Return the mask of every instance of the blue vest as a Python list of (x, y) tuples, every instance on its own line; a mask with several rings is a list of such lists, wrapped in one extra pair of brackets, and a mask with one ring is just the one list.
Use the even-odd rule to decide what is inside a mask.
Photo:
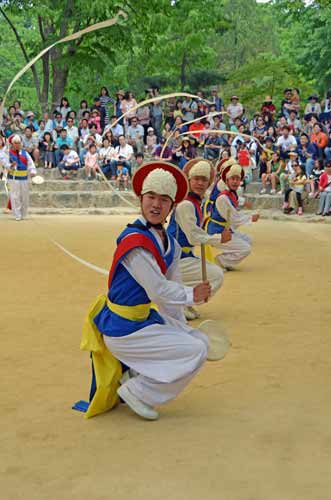
[[(185, 234), (179, 225), (176, 221), (176, 210), (174, 210), (171, 217), (169, 225), (167, 229), (168, 234), (172, 237), (176, 239), (181, 247), (182, 248), (181, 259), (189, 257), (195, 257), (192, 250), (194, 247), (188, 240)], [(202, 222), (199, 212), (196, 206), (192, 203), (195, 209), (196, 223), (199, 227)]]
[(214, 186), (210, 194), (208, 199), (205, 203), (204, 210), (204, 212), (206, 216), (211, 215), (213, 208), (216, 202), (216, 200), (220, 192), (218, 188), (218, 182), (220, 181), (217, 181)]
[[(122, 261), (128, 253), (127, 253), (118, 261), (108, 293), (108, 300), (114, 304), (127, 307), (150, 303), (151, 301), (145, 290), (133, 277), (127, 270), (122, 263)], [(148, 317), (142, 321), (133, 321), (123, 317), (113, 311), (106, 305), (94, 319), (94, 322), (98, 329), (103, 335), (117, 337), (125, 336), (145, 327), (154, 324), (164, 324), (164, 320), (156, 310), (151, 307)], [(144, 225), (139, 219), (130, 227), (128, 226), (120, 235), (117, 241), (117, 245), (127, 236), (131, 234), (141, 234), (150, 239), (162, 257), (168, 270), (174, 259), (175, 249), (175, 243), (172, 237), (168, 235), (168, 248), (166, 253), (164, 254), (153, 234)]]
[[(224, 231), (226, 224), (227, 221), (221, 216), (216, 207), (216, 198), (215, 201), (211, 211), (210, 217), (207, 218), (205, 224), (205, 230), (206, 230), (208, 234), (212, 235), (213, 234), (221, 233)], [(228, 198), (233, 206), (236, 208), (231, 198)]]
[(27, 154), (25, 150), (18, 151), (10, 150), (9, 153), (9, 158), (10, 164), (16, 162), (16, 167), (9, 170), (8, 175), (8, 179), (23, 180), (28, 180), (28, 161)]

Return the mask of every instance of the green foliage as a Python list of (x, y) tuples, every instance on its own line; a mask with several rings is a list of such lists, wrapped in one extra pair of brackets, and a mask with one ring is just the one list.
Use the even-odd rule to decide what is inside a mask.
[[(153, 84), (161, 87), (163, 91), (204, 90), (208, 93), (211, 85), (219, 84), (223, 98), (227, 101), (231, 93), (238, 93), (249, 111), (259, 108), (265, 94), (272, 94), (278, 103), (286, 86), (299, 87), (304, 97), (317, 90), (323, 93), (331, 84), (331, 6), (328, 0), (313, 1), (308, 3), (303, 0), (275, 0), (264, 5), (253, 0), (153, 0), (93, 0), (8, 0), (0, 4), (15, 26), (25, 46), (29, 58), (61, 37), (113, 16), (122, 8), (128, 15), (128, 20), (110, 28), (89, 34), (76, 42), (60, 45), (44, 59), (50, 64), (48, 83), (41, 61), (36, 66), (39, 88), (36, 93), (36, 79), (29, 70), (14, 87), (9, 99), (20, 98), (27, 108), (38, 109), (38, 103), (48, 102), (51, 108), (64, 92), (76, 110), (81, 98), (93, 99), (103, 84), (113, 93), (119, 88), (134, 90), (139, 97), (143, 97), (145, 89)], [(21, 50), (8, 24), (0, 12), (0, 57), (2, 64), (0, 79), (0, 93), (4, 92), (13, 76), (25, 63)]]

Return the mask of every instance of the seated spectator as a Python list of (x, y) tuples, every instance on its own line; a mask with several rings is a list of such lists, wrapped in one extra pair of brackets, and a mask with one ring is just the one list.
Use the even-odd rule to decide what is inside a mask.
[(253, 179), (252, 176), (252, 167), (251, 156), (249, 150), (248, 150), (246, 142), (242, 142), (244, 143), (239, 143), (237, 149), (237, 158), (239, 165), (243, 168), (245, 173), (243, 182), (244, 188), (245, 189), (247, 184), (251, 183)]
[(116, 178), (116, 189), (118, 190), (120, 189), (120, 185), (123, 184), (125, 191), (128, 191), (129, 172), (128, 168), (123, 165), (124, 164), (119, 163), (117, 167)]
[(119, 145), (115, 149), (115, 159), (111, 161), (112, 176), (116, 179), (117, 166), (120, 164), (127, 168), (131, 178), (131, 161), (134, 155), (134, 152), (132, 146), (126, 143), (126, 139), (124, 135), (119, 136)]
[(91, 144), (85, 157), (85, 172), (87, 180), (92, 180), (92, 178), (96, 178), (97, 177), (97, 173), (99, 170), (99, 166), (98, 162), (99, 158), (96, 146), (95, 144)]
[(97, 133), (97, 129), (95, 124), (93, 123), (89, 125), (89, 134), (85, 136), (83, 147), (80, 152), (80, 160), (82, 165), (84, 165), (84, 163), (85, 157), (88, 151), (91, 144), (95, 144), (95, 145), (97, 149), (101, 147), (102, 145), (102, 139), (101, 135)]
[(94, 124), (96, 127), (97, 133), (100, 134), (101, 134), (103, 129), (101, 123), (101, 114), (99, 110), (94, 108), (93, 108), (91, 112), (90, 118), (89, 121), (89, 125)]
[(199, 141), (200, 142), (199, 147), (203, 147), (204, 146), (206, 141), (210, 134), (211, 129), (210, 124), (211, 123), (207, 120), (205, 118), (202, 122), (204, 126), (204, 128), (201, 132), (200, 136)]
[(287, 123), (293, 135), (298, 135), (301, 130), (302, 127), (301, 122), (298, 118), (298, 115), (296, 111), (292, 110), (289, 113), (289, 118), (287, 119)]
[(262, 143), (267, 135), (267, 128), (265, 125), (265, 124), (264, 120), (262, 116), (258, 117), (257, 118), (256, 122), (256, 126), (253, 130), (254, 136), (255, 137)]
[(107, 138), (109, 142), (114, 148), (119, 145), (119, 141), (113, 135), (111, 130), (109, 130), (105, 133), (104, 134), (104, 138)]
[(43, 114), (43, 119), (45, 123), (45, 132), (49, 132), (52, 133), (53, 131), (53, 120), (51, 120), (48, 113), (46, 112), (44, 113)]
[(295, 176), (290, 180), (290, 186), (285, 192), (284, 203), (283, 205), (284, 213), (288, 214), (291, 212), (291, 208), (289, 208), (289, 195), (293, 190), (297, 199), (298, 207), (299, 207), (297, 212), (298, 216), (303, 214), (303, 204), (302, 195), (304, 191), (305, 185), (307, 181), (307, 178), (301, 166), (297, 162), (294, 167), (295, 172)]
[(324, 155), (324, 149), (327, 147), (328, 143), (328, 136), (322, 130), (322, 126), (318, 123), (316, 123), (313, 128), (313, 132), (311, 136), (311, 143), (316, 145), (318, 149), (318, 155), (319, 159), (323, 159)]
[(265, 97), (265, 101), (263, 103), (261, 107), (261, 112), (264, 122), (267, 117), (268, 119), (268, 123), (273, 123), (275, 118), (276, 112), (276, 108), (274, 104), (273, 105), (272, 97), (268, 95), (268, 96)]
[(39, 141), (39, 147), (41, 154), (41, 158), (44, 163), (44, 168), (49, 169), (51, 169), (55, 164), (54, 151), (55, 145), (50, 132), (45, 132), (42, 137)]
[(328, 133), (328, 143), (324, 150), (324, 154), (327, 162), (330, 162), (331, 160), (331, 128)]
[(282, 129), (281, 134), (278, 138), (276, 143), (276, 147), (279, 148), (280, 152), (280, 159), (281, 159), (285, 160), (289, 158), (289, 153), (291, 149), (296, 149), (297, 147), (297, 143), (295, 137), (292, 135), (290, 135), (290, 130), (287, 124)]
[(315, 161), (318, 157), (318, 149), (316, 145), (317, 144), (309, 143), (309, 138), (307, 134), (303, 133), (300, 136), (300, 143), (297, 150), (299, 157), (300, 163), (304, 166), (307, 177), (310, 177)]
[(119, 123), (118, 122), (115, 126), (115, 122), (117, 121), (117, 117), (114, 115), (112, 115), (110, 119), (110, 123), (107, 126), (104, 131), (104, 134), (110, 130), (112, 133), (113, 136), (117, 141), (119, 137), (121, 135), (123, 135), (124, 131), (123, 126)]
[(28, 111), (26, 114), (26, 118), (24, 119), (24, 123), (27, 127), (28, 126), (33, 129), (33, 132), (36, 132), (38, 129), (38, 123), (36, 119), (35, 115), (33, 111)]
[(84, 146), (84, 142), (86, 137), (90, 134), (90, 130), (88, 124), (88, 120), (86, 119), (82, 119), (80, 123), (80, 125), (78, 129), (78, 138), (79, 136), (78, 144), (77, 142), (79, 152), (81, 151)]
[(259, 163), (260, 171), (259, 175), (262, 180), (262, 175), (267, 173), (267, 164), (272, 158), (272, 156), (274, 152), (274, 142), (272, 137), (270, 136), (266, 136), (265, 139), (264, 144), (265, 148), (262, 151), (260, 155), (260, 161)]
[(109, 139), (105, 137), (103, 140), (102, 144), (102, 148), (101, 149), (100, 147), (98, 161), (99, 159), (99, 165), (104, 174), (106, 174), (111, 171), (111, 161), (116, 158), (115, 157), (115, 149), (111, 143), (110, 143)]
[(138, 123), (138, 119), (136, 116), (131, 119), (131, 124), (128, 126), (126, 136), (127, 142), (133, 147), (134, 151), (138, 152), (142, 152), (144, 147), (144, 128)]
[(196, 138), (199, 142), (200, 141), (201, 131), (204, 130), (204, 123), (200, 120), (199, 120), (189, 125), (189, 129), (188, 129), (191, 134), (191, 136)]
[(137, 106), (137, 102), (134, 97), (133, 93), (131, 91), (127, 91), (120, 105), (121, 113), (122, 114), (126, 113), (125, 117), (124, 118), (124, 124), (126, 127), (128, 126), (130, 121), (133, 116), (136, 116), (136, 112), (134, 108)]
[(171, 126), (170, 122), (166, 122), (163, 129), (161, 134), (163, 138), (167, 139), (171, 134), (172, 133)]
[(90, 110), (88, 106), (88, 104), (86, 100), (81, 100), (80, 103), (80, 107), (78, 111), (77, 118), (79, 122), (81, 121), (83, 117), (83, 113), (86, 111), (88, 111), (89, 113)]
[(323, 110), (319, 117), (320, 121), (323, 121), (328, 120), (330, 123), (331, 119), (331, 90), (329, 90), (326, 95), (326, 98), (322, 101), (321, 106), (323, 109)]
[(176, 108), (176, 99), (175, 97), (171, 97), (164, 102), (164, 115), (165, 123), (170, 125), (170, 129), (173, 126), (174, 122), (174, 112)]
[(56, 140), (55, 143), (55, 161), (57, 166), (59, 164), (58, 163), (62, 161), (63, 155), (63, 150), (62, 146), (66, 145), (71, 149), (73, 148), (74, 144), (73, 145), (73, 141), (67, 134), (67, 130), (64, 128), (62, 128), (59, 135)]
[(142, 153), (136, 153), (136, 154), (131, 163), (131, 169), (132, 177), (136, 171), (141, 167), (144, 162), (144, 154)]
[(320, 177), (319, 185), (320, 197), (319, 207), (317, 215), (330, 216), (331, 214), (331, 162), (327, 162), (325, 166), (325, 171)]
[(271, 184), (271, 189), (270, 194), (276, 194), (276, 185), (279, 180), (282, 169), (281, 164), (279, 160), (279, 152), (273, 152), (271, 159), (266, 162), (266, 171), (261, 175), (262, 187), (260, 194), (265, 194), (266, 192), (267, 183), (270, 182)]
[(315, 159), (314, 165), (311, 172), (309, 176), (310, 191), (309, 196), (310, 197), (314, 198), (318, 196), (319, 192), (319, 188), (320, 178), (321, 176), (324, 172), (324, 166), (322, 160), (317, 159), (316, 161)]
[(72, 119), (73, 126), (77, 126), (78, 124), (77, 118), (77, 114), (75, 110), (71, 110), (68, 114), (67, 116), (66, 123), (68, 123), (68, 120), (71, 119)]
[(152, 126), (147, 129), (147, 133), (145, 151), (149, 154), (153, 154), (155, 148), (157, 144), (157, 137)]
[(66, 125), (66, 123), (64, 119), (62, 118), (62, 114), (58, 112), (55, 112), (53, 123), (53, 139), (55, 142), (58, 136), (59, 136), (61, 131)]
[(79, 135), (78, 129), (74, 124), (74, 118), (70, 116), (69, 116), (67, 120), (67, 124), (65, 128), (67, 131), (67, 136), (71, 138), (73, 142), (73, 146), (76, 151), (77, 151), (78, 147)]
[[(164, 137), (162, 138), (161, 139), (160, 144), (156, 146), (152, 155), (154, 160), (155, 159), (162, 159), (162, 160), (171, 162), (172, 158), (172, 149), (167, 146), (164, 149), (163, 154), (162, 151), (165, 143), (166, 143), (166, 139)], [(162, 152), (162, 156), (161, 155)]]
[(70, 179), (69, 173), (72, 177), (76, 177), (78, 170), (80, 166), (79, 159), (77, 152), (70, 148), (69, 144), (63, 144), (61, 147), (62, 158), (58, 165), (59, 170), (61, 174), (66, 181)]
[(158, 139), (159, 140), (161, 136), (161, 132), (163, 117), (162, 101), (161, 100), (153, 102), (150, 106), (150, 111), (151, 125), (154, 129), (156, 135)]
[(228, 112), (229, 116), (229, 124), (233, 124), (236, 118), (241, 118), (244, 112), (242, 104), (239, 101), (239, 97), (235, 95), (233, 95), (230, 100), (230, 104), (227, 107), (226, 111)]
[(205, 141), (204, 147), (204, 151), (203, 155), (205, 159), (212, 160), (219, 158), (220, 153), (221, 149), (224, 144), (224, 138), (219, 134), (213, 130), (211, 130), (206, 140)]
[(308, 98), (308, 102), (306, 106), (304, 111), (304, 115), (305, 119), (309, 121), (312, 115), (318, 118), (321, 112), (321, 107), (318, 101), (318, 96), (316, 95), (312, 95)]
[(280, 160), (281, 170), (279, 174), (280, 188), (279, 194), (284, 194), (289, 185), (290, 181), (294, 178), (295, 174), (295, 168), (298, 164), (298, 157), (297, 153), (293, 151), (289, 153), (289, 161)]
[(63, 120), (64, 121), (66, 121), (68, 113), (71, 111), (70, 105), (68, 100), (66, 97), (62, 97), (61, 100), (60, 104), (56, 109), (57, 112), (60, 113)]
[(29, 153), (32, 158), (37, 166), (38, 166), (40, 157), (38, 136), (32, 134), (34, 131), (32, 127), (28, 126), (24, 129), (24, 133), (22, 137), (22, 145), (24, 150)]
[(180, 132), (181, 133), (187, 132), (188, 130), (188, 126), (184, 124), (184, 123), (181, 117), (180, 116), (176, 116), (174, 124), (173, 129), (174, 130), (178, 129)]
[(5, 128), (6, 136), (8, 137), (12, 134), (16, 134), (20, 136), (21, 138), (24, 134), (24, 131), (26, 126), (23, 122), (23, 119), (21, 114), (17, 112), (12, 116), (10, 114), (6, 122)]
[(25, 114), (23, 110), (21, 108), (21, 102), (18, 100), (14, 101), (14, 103), (15, 113), (19, 113), (22, 117), (23, 118), (24, 118), (24, 114)]
[(38, 128), (36, 132), (36, 136), (37, 136), (39, 142), (42, 139), (44, 134), (46, 130), (45, 125), (45, 121), (43, 120), (39, 120), (38, 123)]
[(182, 137), (181, 146), (179, 154), (179, 162), (178, 164), (179, 168), (183, 169), (188, 160), (192, 159), (196, 157), (196, 150), (195, 145), (196, 141), (187, 137)]
[(292, 103), (292, 110), (296, 111), (297, 115), (298, 116), (299, 116), (300, 110), (300, 92), (298, 88), (293, 88), (292, 91), (291, 101)]

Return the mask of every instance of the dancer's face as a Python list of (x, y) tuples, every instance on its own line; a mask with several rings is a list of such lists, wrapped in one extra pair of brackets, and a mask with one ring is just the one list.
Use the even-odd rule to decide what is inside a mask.
[(154, 224), (163, 224), (165, 221), (172, 208), (173, 204), (172, 200), (166, 195), (160, 195), (153, 192), (150, 192), (143, 195), (141, 199), (141, 206), (142, 214), (149, 223)]
[(227, 181), (228, 187), (229, 185), (230, 190), (234, 190), (236, 191), (240, 186), (241, 181), (241, 177), (239, 176), (231, 176)]
[(195, 176), (191, 178), (189, 182), (190, 186), (190, 190), (194, 193), (198, 195), (202, 198), (208, 188), (209, 184), (209, 179), (203, 176)]

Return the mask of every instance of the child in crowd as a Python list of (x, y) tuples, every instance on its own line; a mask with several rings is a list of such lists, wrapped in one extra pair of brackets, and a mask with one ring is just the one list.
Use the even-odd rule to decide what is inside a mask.
[(87, 179), (88, 180), (92, 180), (93, 177), (97, 177), (97, 171), (99, 171), (98, 158), (98, 154), (97, 149), (95, 144), (90, 144), (88, 152), (85, 158), (85, 172)]
[(321, 176), (319, 182), (320, 200), (319, 205), (319, 209), (317, 215), (331, 216), (331, 161), (328, 161), (325, 166), (325, 171)]
[(270, 181), (271, 183), (271, 189), (270, 194), (276, 194), (276, 184), (279, 179), (279, 175), (282, 169), (279, 159), (279, 153), (275, 151), (272, 155), (271, 160), (267, 162), (267, 168), (266, 172), (262, 174), (261, 178), (262, 184), (262, 188), (259, 194), (265, 194), (266, 190), (267, 182)]
[(132, 177), (136, 171), (143, 165), (144, 161), (144, 155), (143, 153), (139, 153), (137, 152), (132, 163), (131, 171)]
[(324, 173), (323, 162), (323, 161), (318, 159), (314, 161), (314, 166), (313, 168), (310, 176), (309, 177), (310, 190), (309, 197), (314, 198), (318, 197), (319, 191), (319, 183), (321, 175)]
[(127, 168), (121, 164), (120, 163), (117, 167), (116, 185), (116, 189), (119, 190), (120, 188), (121, 183), (123, 183), (123, 185), (126, 192), (128, 190), (129, 172)]
[(146, 142), (145, 151), (150, 154), (152, 154), (156, 146), (157, 142), (157, 136), (155, 135), (153, 127), (148, 127), (147, 132)]
[(289, 214), (293, 209), (289, 207), (289, 197), (291, 192), (294, 191), (296, 195), (298, 206), (297, 214), (302, 216), (303, 212), (303, 205), (302, 194), (304, 191), (305, 185), (307, 181), (307, 178), (302, 167), (297, 163), (294, 165), (295, 174), (294, 178), (290, 180), (290, 187), (286, 190), (285, 195), (283, 207), (285, 214)]
[(289, 160), (280, 160), (282, 170), (279, 176), (280, 184), (280, 190), (278, 194), (284, 194), (286, 190), (289, 186), (290, 181), (295, 177), (295, 168), (298, 164), (297, 158), (298, 156), (296, 152), (291, 151), (289, 154)]
[(59, 162), (58, 167), (62, 176), (66, 180), (70, 179), (69, 173), (71, 173), (73, 177), (76, 177), (78, 169), (80, 165), (79, 157), (76, 151), (70, 148), (70, 145), (64, 144), (60, 148), (63, 153), (63, 157), (61, 162)]

